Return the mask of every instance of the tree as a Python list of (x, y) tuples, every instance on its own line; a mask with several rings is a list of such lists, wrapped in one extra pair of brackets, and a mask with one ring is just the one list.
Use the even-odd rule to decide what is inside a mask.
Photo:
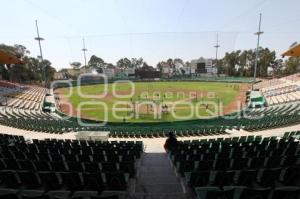
[(275, 61), (271, 63), (271, 67), (273, 68), (273, 76), (280, 76), (282, 75), (283, 67), (283, 60), (281, 59), (276, 59)]
[(92, 55), (88, 63), (89, 68), (90, 67), (93, 67), (97, 69), (102, 68), (105, 66), (105, 63), (103, 59), (98, 57), (94, 55)]
[(127, 58), (122, 58), (118, 60), (116, 64), (118, 66), (116, 67), (123, 68), (130, 68), (131, 66), (131, 61)]
[(300, 58), (298, 57), (289, 57), (285, 62), (284, 64), (285, 66), (284, 74), (287, 75), (289, 75), (300, 71), (300, 67), (299, 69), (300, 63)]
[(146, 62), (143, 62), (143, 66), (141, 67), (141, 71), (154, 71), (154, 69), (151, 65), (150, 67)]
[(31, 82), (39, 82), (43, 81), (43, 72), (44, 72), (43, 68), (45, 67), (45, 70), (46, 76), (48, 80), (52, 80), (55, 70), (51, 65), (51, 62), (45, 59), (42, 63), (41, 63), (39, 59), (34, 57), (30, 57), (30, 52), (25, 46), (17, 44), (13, 46), (9, 46), (1, 43), (0, 47), (1, 49), (13, 54), (19, 58), (22, 59), (22, 63), (6, 65), (6, 68), (4, 65), (0, 65), (1, 74), (3, 78), (9, 80), (18, 82), (22, 83)]
[(159, 70), (162, 74), (163, 66), (164, 62), (159, 62), (156, 66)]
[[(255, 51), (250, 49), (251, 50), (245, 50), (243, 51), (239, 50), (228, 53), (226, 53), (224, 57), (220, 62), (222, 63), (218, 63), (219, 68), (218, 69), (220, 73), (224, 73), (228, 75), (229, 76), (244, 76), (251, 77), (254, 75), (255, 59), (256, 55)], [(270, 67), (276, 60), (276, 55), (275, 51), (271, 51), (267, 48), (261, 48), (260, 46), (259, 51), (258, 57), (257, 72), (257, 77), (264, 77), (268, 76), (268, 71), (267, 73), (268, 67)], [(236, 70), (236, 66), (238, 66), (238, 70)]]
[(167, 63), (171, 68), (175, 68), (175, 61), (174, 63), (173, 59), (169, 58), (167, 61)]
[(74, 69), (79, 69), (82, 64), (79, 62), (71, 62), (70, 64), (73, 68)]
[(275, 60), (276, 59), (276, 55), (275, 51), (272, 51), (272, 52), (267, 48), (263, 49), (262, 47), (259, 51), (259, 56), (257, 72), (257, 76), (260, 77), (267, 77), (268, 75), (267, 71), (268, 69), (271, 65)]
[(183, 60), (179, 58), (175, 58), (173, 62), (175, 63), (173, 64), (177, 63), (181, 64), (183, 67), (185, 64)]
[(239, 64), (239, 56), (241, 51), (239, 49), (238, 51), (234, 51), (230, 53), (226, 53), (225, 56), (222, 61), (223, 61), (223, 64), (225, 68), (226, 74), (229, 76), (234, 76), (235, 74), (235, 66)]
[(139, 59), (135, 58), (131, 58), (131, 63), (130, 67), (137, 69), (138, 68), (142, 67), (143, 63), (144, 63), (143, 58), (137, 58)]
[(9, 72), (7, 68), (6, 68), (4, 64), (0, 64), (0, 72), (2, 79), (7, 80), (9, 80)]
[(255, 63), (255, 50), (254, 52), (251, 48), (250, 50), (246, 50), (242, 51), (239, 57), (239, 62), (240, 70), (235, 73), (239, 76), (244, 76), (250, 77), (248, 76), (253, 76)]
[(54, 69), (51, 65), (51, 62), (47, 60), (44, 60), (42, 64), (43, 66), (44, 68), (45, 66), (46, 79), (48, 82), (51, 81), (53, 81), (54, 77), (54, 73), (56, 72), (55, 67)]
[(29, 52), (31, 51), (27, 50), (28, 49), (24, 46), (19, 44), (15, 44), (14, 46), (16, 55), (17, 57), (21, 58), (31, 53)]
[(188, 61), (186, 61), (185, 64), (187, 67), (191, 67), (190, 66), (191, 63)]

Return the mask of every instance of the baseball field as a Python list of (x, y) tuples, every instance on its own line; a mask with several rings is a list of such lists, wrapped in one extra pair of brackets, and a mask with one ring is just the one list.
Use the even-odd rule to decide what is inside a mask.
[(167, 81), (165, 82), (118, 82), (107, 84), (88, 85), (57, 89), (55, 93), (59, 96), (60, 102), (60, 110), (65, 113), (74, 116), (102, 121), (117, 122), (155, 122), (174, 121), (214, 117), (237, 110), (239, 105), (245, 101), (245, 93), (248, 85), (239, 83), (196, 82), (176, 81)]

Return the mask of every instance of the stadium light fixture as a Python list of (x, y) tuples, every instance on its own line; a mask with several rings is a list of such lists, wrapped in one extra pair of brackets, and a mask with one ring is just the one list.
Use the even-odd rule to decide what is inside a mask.
[[(40, 53), (40, 57), (39, 55), (41, 62), (41, 64), (43, 64), (43, 56), (41, 44), (41, 41), (44, 41), (44, 38), (40, 37), (39, 31), (38, 24), (37, 20), (35, 20), (37, 35), (37, 37), (33, 38), (38, 41)], [(47, 85), (46, 74), (45, 67), (47, 67), (42, 65), (43, 72), (44, 84), (45, 88)]]
[(83, 37), (83, 49), (82, 50), (84, 55), (84, 59), (85, 67), (84, 65), (85, 69), (86, 74), (87, 73), (87, 69), (86, 66), (87, 68), (86, 57), (86, 51), (88, 51), (88, 50), (85, 46), (85, 40)]
[(259, 46), (260, 40), (260, 35), (264, 33), (265, 32), (261, 31), (261, 23), (262, 13), (260, 13), (259, 16), (259, 21), (258, 32), (257, 32), (253, 34), (257, 35), (257, 43), (256, 52), (255, 61), (254, 74), (252, 86), (252, 90), (254, 89), (254, 85), (256, 81), (256, 75), (257, 71), (258, 59)]
[(218, 48), (221, 46), (219, 45), (218, 32), (216, 35), (216, 45), (213, 47), (216, 48), (216, 55), (215, 53), (216, 58), (216, 62), (215, 67), (217, 67), (218, 55)]

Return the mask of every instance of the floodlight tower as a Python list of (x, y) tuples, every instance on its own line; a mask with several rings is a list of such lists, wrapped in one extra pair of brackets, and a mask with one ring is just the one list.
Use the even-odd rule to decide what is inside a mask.
[[(43, 64), (43, 56), (42, 52), (41, 41), (45, 40), (43, 39), (45, 38), (40, 37), (39, 32), (38, 24), (37, 20), (35, 20), (37, 35), (37, 37), (33, 38), (38, 41), (39, 46), (40, 54), (41, 63)], [(46, 74), (45, 67), (47, 66), (42, 66), (43, 72), (44, 86), (46, 87), (47, 85)]]
[(85, 67), (84, 65), (85, 69), (85, 72), (87, 72), (86, 69), (87, 64), (86, 61), (86, 51), (88, 51), (88, 50), (85, 46), (85, 40), (83, 37), (83, 49), (82, 50), (84, 55), (84, 59)]
[(219, 45), (218, 32), (216, 35), (216, 45), (213, 47), (217, 49), (216, 50), (215, 54), (216, 53), (215, 55), (216, 59), (215, 57), (216, 61), (215, 67), (217, 67), (218, 55), (218, 48), (221, 46)]
[(259, 16), (259, 21), (258, 32), (255, 33), (256, 36), (257, 34), (257, 44), (256, 51), (255, 62), (254, 75), (252, 87), (252, 91), (254, 89), (254, 85), (256, 81), (256, 77), (257, 69), (258, 61), (259, 45), (260, 39), (260, 35), (264, 33), (265, 32), (261, 31), (261, 23), (262, 13), (260, 13)]

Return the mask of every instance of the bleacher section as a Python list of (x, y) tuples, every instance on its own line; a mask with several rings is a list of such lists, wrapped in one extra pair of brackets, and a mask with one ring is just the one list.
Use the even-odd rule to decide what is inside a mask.
[(0, 124), (13, 127), (32, 131), (52, 133), (59, 133), (83, 131), (110, 131), (110, 137), (125, 137), (137, 138), (146, 137), (150, 138), (161, 137), (165, 137), (170, 131), (174, 131), (177, 136), (200, 136), (211, 135), (226, 134), (226, 129), (244, 129), (250, 131), (261, 130), (269, 128), (280, 127), (298, 123), (300, 119), (299, 113), (300, 109), (299, 103), (286, 103), (286, 104), (261, 108), (251, 109), (247, 109), (242, 113), (229, 115), (226, 117), (222, 117), (209, 119), (186, 121), (177, 124), (173, 123), (166, 123), (153, 125), (147, 123), (135, 126), (135, 125), (128, 126), (124, 125), (120, 126), (112, 125), (108, 124), (104, 126), (82, 126), (75, 120), (65, 120), (50, 113), (45, 113), (40, 110), (38, 111), (34, 110), (0, 107)]
[(254, 89), (263, 89), (267, 87), (279, 85), (285, 83), (285, 81), (281, 79), (273, 79), (271, 80), (263, 81), (255, 84), (254, 87)]
[(287, 132), (284, 133), (283, 138), (285, 138), (286, 139), (291, 137), (299, 139), (300, 137), (300, 129), (299, 131), (295, 131)]
[(178, 124), (174, 123), (170, 123), (158, 125), (147, 126), (147, 124), (143, 124), (143, 126), (129, 127), (124, 126), (122, 127), (109, 127), (111, 137), (138, 138), (147, 138), (164, 137), (168, 135), (168, 132), (173, 131), (178, 137), (200, 136), (204, 136), (226, 134), (226, 129), (243, 129), (249, 131), (256, 131), (271, 128), (287, 126), (287, 125), (299, 123), (300, 119), (299, 113), (300, 109), (300, 103), (286, 103), (286, 104), (261, 108), (250, 109), (246, 109), (241, 113), (236, 113), (223, 117), (208, 119), (190, 121), (186, 121)]
[(26, 87), (24, 88), (19, 89), (21, 88), (15, 90), (15, 92), (10, 92), (10, 93), (3, 96), (4, 100), (3, 98), (2, 105), (4, 106), (24, 109), (39, 110), (40, 110), (42, 106), (41, 106), (48, 89), (47, 89), (40, 87)]
[[(243, 129), (249, 131), (254, 131), (286, 126), (299, 123), (300, 119), (299, 110), (300, 112), (300, 101), (290, 102), (282, 101), (282, 103), (263, 108), (248, 108), (225, 116), (203, 119), (174, 122), (150, 123), (108, 123), (104, 126), (96, 125), (97, 123), (93, 121), (86, 122), (94, 122), (93, 125), (83, 126), (78, 123), (78, 118), (74, 117), (63, 119), (64, 115), (50, 113), (46, 113), (41, 110), (45, 95), (49, 90), (39, 87), (34, 87), (30, 86), (24, 87), (16, 85), (14, 88), (0, 87), (3, 90), (0, 92), (4, 99), (10, 99), (2, 102), (3, 106), (0, 107), (0, 124), (3, 125), (26, 130), (31, 131), (51, 133), (62, 133), (84, 131), (110, 131), (109, 137), (114, 137), (129, 138), (146, 138), (165, 137), (171, 130), (179, 137), (214, 135), (227, 134), (227, 130), (236, 129)], [(297, 92), (290, 92), (291, 95), (297, 94)]]
[(269, 105), (280, 104), (287, 103), (285, 102), (299, 101), (300, 97), (300, 86), (296, 85), (287, 85), (288, 83), (284, 84), (281, 84), (281, 85), (269, 88), (263, 90), (264, 95), (266, 98)]
[(293, 82), (297, 82), (300, 81), (300, 73), (296, 73), (296, 74), (291, 75), (281, 78), (287, 81)]
[(144, 148), (142, 142), (99, 142), (79, 140), (58, 140), (54, 139), (38, 140), (33, 140), (33, 142), (26, 142), (23, 137), (19, 136), (6, 135), (0, 134), (0, 199), (16, 199), (43, 198), (54, 199), (56, 197), (60, 199), (74, 198), (83, 199), (106, 194), (113, 195), (107, 198), (117, 198), (120, 193), (126, 194), (129, 186), (130, 179), (134, 178), (136, 174), (137, 163), (142, 155)]
[(199, 199), (228, 198), (238, 199), (253, 198), (263, 198), (276, 199), (293, 198), (297, 199), (300, 195), (300, 182), (299, 141), (289, 138), (266, 137), (256, 136), (241, 136), (243, 137), (224, 138), (205, 140), (207, 139), (179, 142), (177, 147), (174, 148), (168, 153), (177, 171), (186, 181), (188, 185), (197, 195)]
[(226, 77), (228, 76), (221, 77), (215, 76), (211, 76), (207, 75), (209, 76), (195, 76), (189, 77), (191, 76), (183, 77), (177, 77), (159, 78), (163, 81), (203, 81), (216, 82), (220, 82), (245, 83), (251, 83), (253, 82), (253, 78), (243, 77)]
[(11, 88), (15, 88), (21, 86), (19, 84), (7, 81), (3, 80), (0, 80), (0, 87)]
[(23, 91), (22, 87), (2, 87), (1, 85), (0, 90), (0, 101), (1, 105), (3, 104), (4, 106), (7, 102), (8, 98), (6, 98), (6, 96), (17, 92), (21, 92)]
[(81, 131), (88, 130), (99, 130), (99, 128), (91, 127), (84, 127), (80, 126), (77, 122), (62, 119), (60, 116), (54, 114), (42, 112), (42, 108), (45, 96), (48, 91), (49, 90), (41, 87), (27, 86), (22, 86), (4, 81), (0, 81), (0, 101), (2, 105), (0, 108), (0, 124), (30, 131), (34, 131), (52, 133), (60, 133)]
[(62, 133), (82, 131), (95, 130), (99, 130), (104, 128), (93, 127), (81, 126), (76, 122), (63, 119), (50, 113), (45, 113), (40, 110), (18, 109), (14, 108), (0, 107), (0, 124), (25, 130), (32, 131), (51, 133), (57, 133), (62, 134)]
[(268, 105), (274, 105), (283, 104), (288, 102), (292, 102), (299, 101), (300, 99), (300, 76), (299, 74), (295, 74), (279, 79), (274, 79), (265, 81), (255, 84), (254, 88), (259, 89), (263, 94), (264, 95)]

